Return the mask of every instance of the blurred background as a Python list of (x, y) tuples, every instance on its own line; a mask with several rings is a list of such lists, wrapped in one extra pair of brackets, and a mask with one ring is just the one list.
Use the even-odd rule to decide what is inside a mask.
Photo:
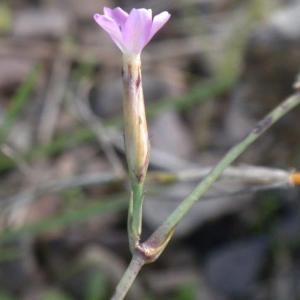
[[(152, 8), (155, 14), (167, 9), (173, 16), (143, 52), (143, 81), (150, 128), (151, 156), (149, 174), (145, 195), (144, 220), (144, 236), (148, 236), (200, 180), (197, 176), (182, 176), (173, 183), (154, 174), (159, 171), (171, 174), (212, 166), (270, 110), (293, 92), (293, 84), (300, 69), (300, 0), (149, 0), (145, 1), (115, 0), (0, 0), (0, 222), (0, 300), (107, 300), (130, 259), (126, 230), (128, 194), (122, 137), (121, 98), (121, 54), (103, 30), (96, 25), (91, 16), (106, 6), (120, 6), (128, 11), (133, 7)], [(144, 268), (127, 299), (226, 300), (254, 299), (267, 300), (300, 300), (300, 228), (299, 191), (295, 188), (258, 188), (246, 185), (242, 180), (220, 182), (204, 200), (196, 205), (179, 228), (169, 246), (157, 262)], [(293, 111), (269, 131), (240, 158), (237, 164), (264, 166), (286, 170), (300, 169), (299, 108)]]

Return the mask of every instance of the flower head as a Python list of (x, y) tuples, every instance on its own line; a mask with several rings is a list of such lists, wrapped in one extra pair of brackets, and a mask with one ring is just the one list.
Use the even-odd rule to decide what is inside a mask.
[(107, 32), (115, 43), (123, 53), (127, 54), (138, 55), (153, 37), (170, 18), (170, 14), (165, 11), (152, 18), (152, 10), (143, 8), (139, 9), (132, 9), (129, 14), (119, 7), (112, 9), (105, 7), (103, 15), (99, 14), (95, 14), (94, 17), (95, 21)]

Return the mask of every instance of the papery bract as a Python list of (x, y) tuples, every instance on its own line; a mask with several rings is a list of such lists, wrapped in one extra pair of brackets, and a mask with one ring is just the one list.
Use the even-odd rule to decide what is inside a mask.
[(124, 54), (133, 55), (138, 55), (153, 37), (170, 18), (170, 14), (165, 11), (152, 18), (152, 10), (143, 8), (137, 9), (132, 9), (129, 14), (119, 7), (112, 9), (105, 7), (103, 15), (99, 14), (95, 14), (94, 17), (95, 21), (107, 32), (115, 43)]

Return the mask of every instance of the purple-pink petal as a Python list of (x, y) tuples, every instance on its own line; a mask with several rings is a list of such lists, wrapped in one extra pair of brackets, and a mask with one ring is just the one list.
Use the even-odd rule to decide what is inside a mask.
[(94, 18), (98, 25), (104, 29), (110, 36), (116, 44), (120, 49), (121, 51), (125, 51), (125, 49), (121, 32), (119, 26), (111, 19), (105, 15), (96, 14), (95, 13)]
[(145, 9), (132, 9), (126, 22), (124, 28), (123, 35), (123, 39), (124, 43), (129, 51), (136, 54), (140, 53), (146, 44), (148, 43), (152, 25), (152, 11)]
[(150, 39), (161, 29), (170, 18), (171, 15), (167, 12), (165, 11), (157, 15), (153, 18), (153, 21), (151, 30), (150, 35)]
[(152, 20), (152, 10), (143, 8), (139, 9), (132, 9), (129, 14), (119, 7), (112, 9), (105, 7), (103, 15), (97, 14), (93, 15), (95, 20), (110, 36), (123, 53), (132, 54), (140, 54), (144, 47), (165, 23), (169, 20), (170, 16), (169, 12), (163, 12), (156, 16)]
[(124, 10), (119, 7), (113, 9), (107, 8), (109, 7), (104, 7), (104, 15), (108, 16), (112, 19), (119, 25), (122, 27), (123, 27), (128, 17), (128, 13), (124, 11)]

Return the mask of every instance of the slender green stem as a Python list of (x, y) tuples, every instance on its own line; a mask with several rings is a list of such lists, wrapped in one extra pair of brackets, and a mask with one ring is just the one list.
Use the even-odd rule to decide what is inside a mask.
[(257, 124), (257, 125), (241, 142), (229, 150), (229, 151), (219, 163), (212, 170), (194, 190), (189, 196), (185, 198), (181, 204), (176, 208), (166, 220), (150, 237), (144, 244), (148, 247), (152, 245), (158, 246), (159, 244), (163, 244), (166, 239), (176, 226), (192, 207), (209, 189), (219, 178), (227, 167), (234, 161), (255, 141), (270, 127), (282, 117), (300, 103), (300, 92), (288, 98), (279, 105)]
[(123, 300), (126, 295), (129, 289), (132, 285), (139, 272), (145, 263), (142, 257), (138, 254), (134, 254), (131, 261), (119, 283), (116, 288), (115, 292), (111, 300)]
[(143, 184), (141, 183), (136, 183), (138, 184), (133, 184), (132, 188), (128, 214), (128, 237), (131, 251), (134, 251), (140, 240), (141, 231), (142, 225), (142, 217), (143, 195)]
[[(217, 165), (204, 179), (189, 196), (184, 199), (183, 201), (157, 230), (143, 243), (138, 245), (138, 252), (134, 252), (132, 260), (117, 287), (115, 294), (111, 300), (123, 300), (129, 290), (140, 270), (146, 262), (145, 258), (148, 258), (147, 263), (155, 261), (164, 249), (170, 239), (176, 226), (191, 208), (209, 189), (219, 178), (228, 166), (235, 160), (255, 141), (270, 127), (288, 112), (300, 104), (300, 93), (297, 93), (284, 101), (259, 122), (255, 128), (238, 144), (231, 149)], [(133, 204), (130, 204), (131, 210), (133, 210)], [(149, 259), (153, 256), (153, 260)]]

